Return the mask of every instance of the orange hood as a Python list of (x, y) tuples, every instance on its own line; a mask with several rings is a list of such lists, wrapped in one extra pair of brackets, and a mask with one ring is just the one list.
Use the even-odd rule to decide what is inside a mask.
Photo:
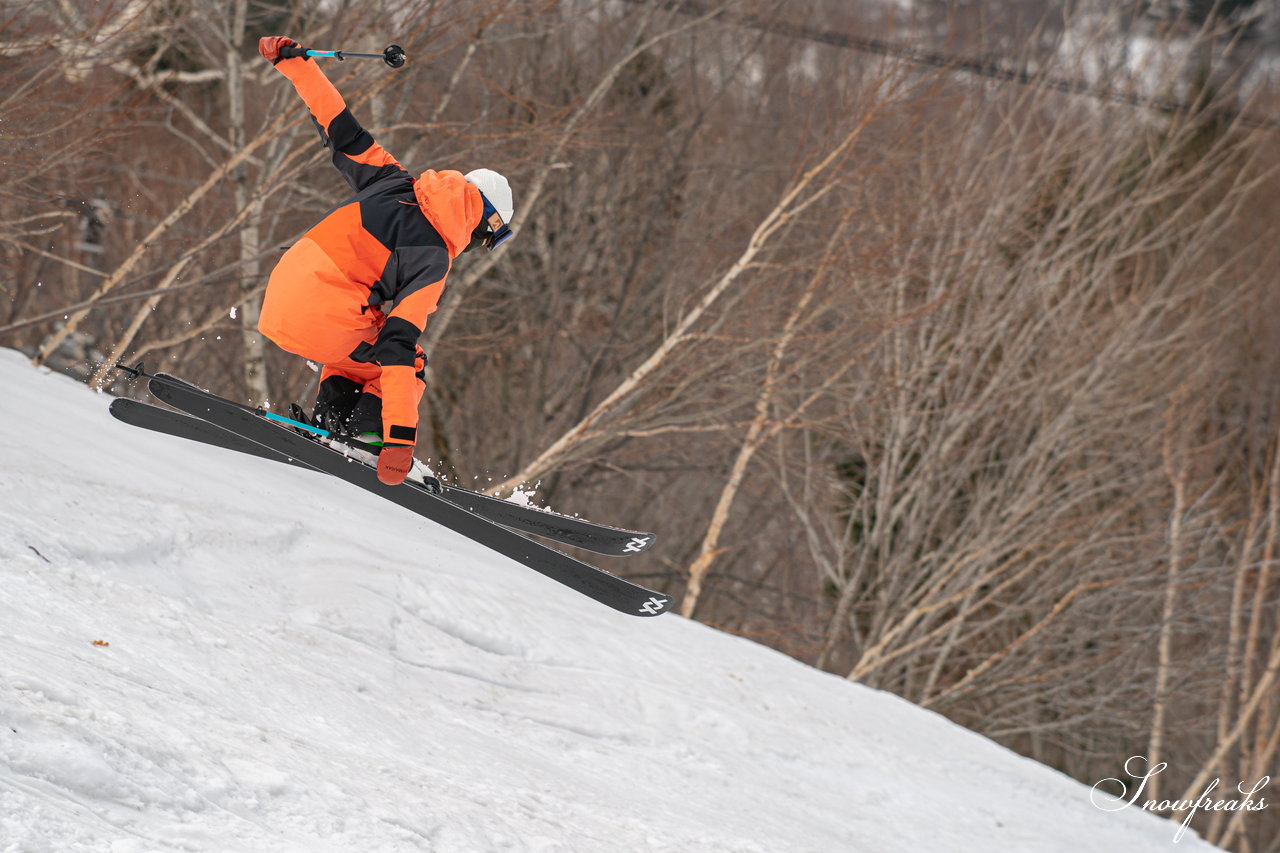
[(416, 180), (414, 185), (417, 202), (424, 215), (444, 240), (451, 258), (456, 258), (470, 242), (472, 230), (479, 224), (483, 211), (483, 203), (480, 191), (459, 172), (454, 170), (441, 171), (427, 170)]

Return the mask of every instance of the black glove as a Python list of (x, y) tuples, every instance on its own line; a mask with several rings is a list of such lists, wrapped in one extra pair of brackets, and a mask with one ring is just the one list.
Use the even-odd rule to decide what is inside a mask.
[(260, 38), (258, 47), (260, 54), (274, 65), (283, 59), (298, 57), (306, 59), (305, 50), (289, 37), (278, 36)]

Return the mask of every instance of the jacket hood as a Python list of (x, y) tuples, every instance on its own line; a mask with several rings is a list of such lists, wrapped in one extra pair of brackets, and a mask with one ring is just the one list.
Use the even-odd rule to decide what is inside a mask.
[(471, 233), (481, 220), (483, 209), (483, 203), (480, 191), (459, 172), (454, 170), (439, 171), (427, 170), (415, 181), (414, 188), (417, 202), (424, 215), (444, 240), (451, 258), (456, 258), (470, 243)]

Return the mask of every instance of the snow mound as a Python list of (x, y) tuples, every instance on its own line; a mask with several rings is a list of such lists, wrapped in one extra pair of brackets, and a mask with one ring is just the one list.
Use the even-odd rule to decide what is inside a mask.
[[(753, 853), (859, 851), (1168, 851), (1176, 827), (1133, 809), (1108, 814), (1091, 806), (1088, 788), (902, 700), (815, 670), (761, 646), (670, 615), (646, 621), (610, 611), (448, 531), (337, 480), (127, 427), (109, 418), (106, 398), (0, 349), (0, 721), (0, 852), (107, 851), (433, 851), (437, 853), (679, 851)], [(1188, 835), (1182, 850), (1213, 849)]]

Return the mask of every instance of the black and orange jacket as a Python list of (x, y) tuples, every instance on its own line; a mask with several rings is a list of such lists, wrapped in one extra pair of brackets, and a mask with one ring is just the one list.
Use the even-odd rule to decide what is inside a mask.
[(381, 365), (384, 442), (411, 445), (416, 439), (418, 393), (415, 374), (416, 346), (427, 319), (438, 304), (452, 260), (465, 248), (483, 213), (480, 192), (457, 171), (426, 171), (416, 180), (359, 124), (316, 62), (301, 58), (283, 59), (276, 66), (293, 84), (324, 133), (335, 166), (358, 195), (327, 215), (286, 252), (272, 273), (260, 316), (259, 330), (282, 348), (326, 365), (349, 359)]

